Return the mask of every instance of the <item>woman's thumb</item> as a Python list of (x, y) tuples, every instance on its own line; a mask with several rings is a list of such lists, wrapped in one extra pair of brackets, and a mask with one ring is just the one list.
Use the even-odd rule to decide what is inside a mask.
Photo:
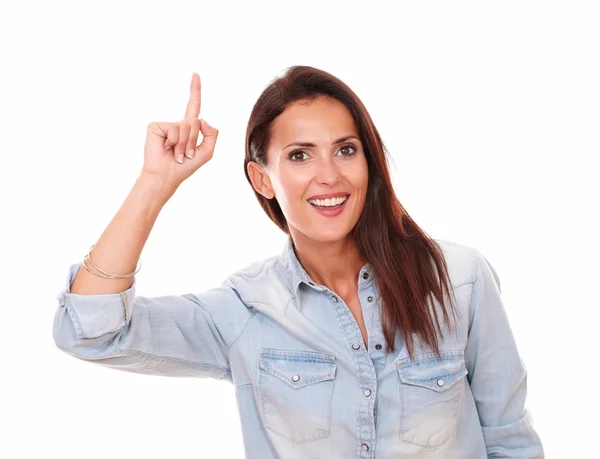
[(204, 119), (200, 119), (200, 130), (203, 136), (203, 140), (197, 149), (200, 153), (204, 155), (208, 155), (212, 156), (218, 135), (219, 130), (213, 127)]

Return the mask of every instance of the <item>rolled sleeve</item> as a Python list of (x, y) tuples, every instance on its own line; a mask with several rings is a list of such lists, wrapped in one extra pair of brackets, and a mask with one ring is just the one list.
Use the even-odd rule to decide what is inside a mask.
[(544, 459), (544, 452), (540, 438), (534, 429), (531, 414), (525, 407), (527, 388), (527, 373), (525, 365), (519, 354), (502, 300), (499, 277), (490, 262), (476, 249), (477, 267), (477, 278), (473, 285), (470, 307), (470, 320), (468, 338), (465, 354), (465, 361), (468, 372), (468, 378), (475, 401), (486, 445), (488, 457), (499, 458), (527, 458)]
[(71, 293), (70, 288), (78, 272), (83, 267), (81, 262), (70, 266), (65, 286), (57, 297), (59, 307), (66, 307), (74, 326), (77, 337), (81, 339), (88, 338), (95, 338), (105, 334), (119, 330), (130, 322), (131, 314), (131, 306), (135, 297), (136, 285), (135, 277), (130, 288), (123, 292), (111, 294), (85, 295)]
[(56, 346), (63, 351), (79, 359), (130, 372), (168, 376), (203, 377), (231, 380), (231, 368), (229, 360), (229, 348), (250, 320), (251, 314), (232, 288), (224, 284), (201, 292), (148, 298), (136, 294), (136, 280), (127, 291), (121, 293), (82, 295), (70, 293), (70, 287), (83, 263), (78, 263), (70, 266), (66, 285), (58, 296), (58, 307), (54, 316), (53, 335)]

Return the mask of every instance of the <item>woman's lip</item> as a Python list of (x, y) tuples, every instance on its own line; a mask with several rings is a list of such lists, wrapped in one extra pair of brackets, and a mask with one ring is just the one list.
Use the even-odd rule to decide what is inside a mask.
[(349, 196), (339, 207), (331, 209), (331, 208), (324, 207), (320, 207), (313, 205), (309, 203), (314, 210), (318, 213), (323, 216), (329, 217), (333, 217), (337, 216), (342, 213), (345, 209), (346, 204), (349, 200)]

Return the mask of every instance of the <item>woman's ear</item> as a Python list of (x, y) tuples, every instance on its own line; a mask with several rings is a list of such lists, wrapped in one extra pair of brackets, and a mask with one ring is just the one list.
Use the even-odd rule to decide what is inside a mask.
[(260, 164), (254, 161), (250, 161), (247, 165), (247, 171), (253, 186), (255, 190), (266, 198), (271, 200), (274, 196), (274, 193), (272, 185), (269, 177), (264, 167)]

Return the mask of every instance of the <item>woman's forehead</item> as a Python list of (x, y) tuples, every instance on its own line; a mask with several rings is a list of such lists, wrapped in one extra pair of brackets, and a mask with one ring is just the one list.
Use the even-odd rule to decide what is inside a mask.
[(346, 106), (339, 101), (323, 98), (319, 98), (307, 104), (303, 101), (294, 102), (280, 115), (274, 120), (271, 131), (273, 144), (277, 144), (279, 149), (292, 142), (328, 143), (329, 144), (341, 137), (353, 134), (357, 135), (355, 122)]

